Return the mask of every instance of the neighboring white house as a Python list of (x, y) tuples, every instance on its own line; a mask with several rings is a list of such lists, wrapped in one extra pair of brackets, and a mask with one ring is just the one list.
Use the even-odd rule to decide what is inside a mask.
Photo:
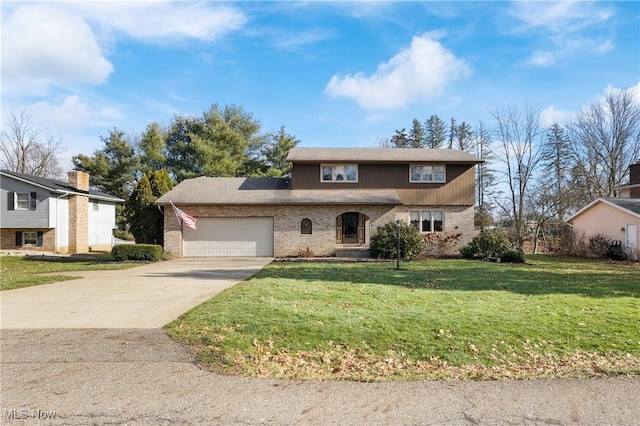
[(1, 180), (0, 213), (1, 248), (15, 250), (23, 249), (49, 251), (60, 253), (81, 253), (93, 250), (110, 250), (112, 242), (112, 234), (115, 227), (115, 206), (125, 200), (89, 188), (89, 174), (79, 171), (69, 172), (67, 182), (2, 170), (0, 174)]

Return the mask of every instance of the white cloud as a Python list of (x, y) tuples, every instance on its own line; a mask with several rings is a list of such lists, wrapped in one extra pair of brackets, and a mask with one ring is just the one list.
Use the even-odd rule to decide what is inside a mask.
[(555, 122), (561, 125), (568, 122), (573, 116), (573, 112), (569, 111), (562, 110), (558, 110), (553, 106), (549, 106), (542, 110), (540, 114), (541, 122), (544, 127), (551, 127)]
[(547, 48), (537, 50), (528, 58), (524, 62), (537, 67), (549, 67), (570, 56), (578, 53), (583, 54), (587, 53), (600, 55), (611, 51), (615, 45), (607, 36), (597, 36), (594, 31), (600, 26), (609, 22), (614, 16), (614, 12), (607, 6), (591, 2), (575, 1), (543, 2), (514, 2), (509, 14), (518, 19), (519, 24), (514, 30), (519, 33), (534, 34), (540, 34), (544, 43), (549, 44)]
[(241, 28), (247, 21), (246, 15), (231, 6), (204, 2), (181, 1), (175, 2), (139, 2), (83, 2), (75, 4), (85, 18), (95, 23), (108, 32), (118, 32), (137, 40), (160, 44), (170, 41), (184, 39), (194, 39), (206, 41), (214, 41), (231, 31)]
[(613, 12), (609, 9), (595, 3), (581, 0), (575, 0), (571, 1), (546, 2), (522, 1), (514, 2), (510, 13), (521, 21), (523, 31), (538, 28), (555, 32), (578, 32), (597, 24), (607, 21), (613, 16)]
[(333, 98), (340, 97), (352, 98), (361, 106), (368, 109), (391, 109), (404, 107), (410, 102), (433, 98), (439, 96), (449, 82), (466, 76), (470, 70), (467, 64), (445, 48), (438, 41), (439, 35), (430, 33), (414, 37), (409, 47), (402, 50), (387, 62), (380, 64), (374, 74), (368, 77), (364, 73), (359, 72), (351, 76), (342, 76), (334, 75), (325, 88), (325, 93)]
[(113, 70), (113, 66), (103, 55), (99, 45), (90, 27), (84, 19), (76, 13), (65, 7), (42, 4), (32, 4), (19, 7), (11, 12), (3, 14), (2, 37), (3, 41), (2, 68), (4, 88), (10, 92), (29, 93), (45, 90), (48, 85), (64, 85), (72, 83), (83, 83), (98, 84), (104, 82)]
[(39, 101), (27, 107), (27, 111), (33, 116), (34, 120), (44, 127), (51, 129), (55, 129), (56, 132), (66, 132), (73, 129), (81, 129), (87, 126), (113, 126), (120, 119), (125, 116), (117, 108), (109, 107), (93, 107), (90, 105), (78, 95), (71, 95), (64, 98), (62, 102), (58, 104), (45, 101)]
[(244, 25), (247, 19), (243, 14), (230, 6), (200, 2), (79, 2), (12, 4), (2, 6), (2, 68), (3, 90), (7, 94), (30, 95), (41, 95), (47, 93), (51, 86), (69, 87), (85, 84), (97, 85), (105, 83), (114, 69), (105, 52), (105, 48), (122, 36), (148, 43), (160, 44), (185, 39), (195, 39), (210, 42)]
[(312, 29), (307, 31), (303, 31), (296, 34), (278, 34), (279, 39), (275, 41), (276, 46), (280, 48), (292, 50), (336, 37), (336, 33), (335, 30), (329, 29)]

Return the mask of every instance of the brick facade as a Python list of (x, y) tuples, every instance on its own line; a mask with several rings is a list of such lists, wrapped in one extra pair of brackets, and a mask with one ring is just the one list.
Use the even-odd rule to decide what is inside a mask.
[[(7, 250), (17, 250), (48, 251), (55, 251), (55, 240), (56, 238), (55, 229), (20, 229), (4, 228), (0, 230), (0, 248)], [(42, 246), (16, 246), (16, 232), (26, 232), (33, 231), (42, 233)]]
[[(345, 212), (359, 212), (365, 214), (365, 245), (369, 245), (370, 237), (377, 228), (391, 221), (401, 220), (408, 223), (410, 210), (428, 209), (424, 206), (350, 205), (263, 205), (259, 206), (190, 206), (181, 208), (196, 218), (249, 217), (274, 217), (274, 257), (297, 257), (302, 250), (309, 248), (315, 256), (334, 256), (336, 251), (336, 217)], [(472, 240), (474, 232), (474, 213), (473, 206), (437, 207), (445, 213), (445, 232), (463, 233), (463, 236), (456, 249)], [(171, 208), (166, 205), (164, 220), (164, 245), (165, 251), (176, 257), (182, 257), (183, 249), (180, 225)], [(306, 218), (311, 219), (313, 230), (311, 234), (301, 234), (301, 221)]]

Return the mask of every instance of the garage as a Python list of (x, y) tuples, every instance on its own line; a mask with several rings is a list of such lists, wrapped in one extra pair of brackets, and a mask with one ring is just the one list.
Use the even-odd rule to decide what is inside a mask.
[(269, 257), (273, 256), (273, 217), (252, 217), (250, 218), (198, 218), (196, 225), (197, 229), (193, 229), (185, 227), (183, 231), (184, 257), (201, 257), (264, 256)]

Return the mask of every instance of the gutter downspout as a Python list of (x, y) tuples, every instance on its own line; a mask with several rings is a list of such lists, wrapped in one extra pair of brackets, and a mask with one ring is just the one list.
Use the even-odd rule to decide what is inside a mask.
[(56, 221), (55, 225), (56, 229), (55, 238), (55, 253), (60, 253), (59, 246), (59, 232), (60, 228), (59, 223), (59, 204), (58, 202), (61, 198), (69, 196), (69, 192), (64, 192), (56, 198)]

